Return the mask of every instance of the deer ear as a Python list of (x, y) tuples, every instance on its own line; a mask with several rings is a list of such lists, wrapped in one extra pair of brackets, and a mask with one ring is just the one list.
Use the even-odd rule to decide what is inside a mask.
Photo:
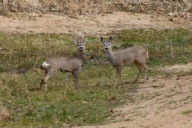
[(72, 39), (72, 42), (76, 45), (77, 45), (77, 41), (74, 39)]
[(86, 37), (83, 42), (86, 43), (87, 39)]
[(112, 41), (112, 37), (110, 36), (108, 40), (108, 42), (111, 42)]
[(102, 36), (100, 39), (100, 41), (104, 43), (105, 41)]
[(83, 41), (84, 36), (82, 33), (81, 38)]

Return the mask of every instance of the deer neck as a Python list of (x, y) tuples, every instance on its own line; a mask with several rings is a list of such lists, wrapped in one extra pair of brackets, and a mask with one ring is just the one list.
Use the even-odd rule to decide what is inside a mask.
[(105, 51), (106, 56), (110, 62), (114, 64), (115, 63), (114, 52), (110, 49), (110, 50), (107, 51), (106, 49)]
[(109, 58), (113, 58), (114, 55), (112, 50), (107, 50), (109, 51), (105, 50), (106, 57)]
[(85, 61), (86, 57), (84, 50), (83, 52), (77, 51), (77, 55), (76, 53), (77, 58), (82, 59), (80, 60)]

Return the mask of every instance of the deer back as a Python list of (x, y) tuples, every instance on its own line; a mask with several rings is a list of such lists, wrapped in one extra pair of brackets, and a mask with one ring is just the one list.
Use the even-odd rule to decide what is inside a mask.
[(76, 71), (81, 69), (81, 67), (83, 67), (84, 62), (79, 58), (76, 56), (72, 56), (70, 57), (52, 57), (48, 58), (45, 62), (48, 64), (47, 69), (49, 70), (53, 70), (65, 72), (71, 72)]
[(142, 47), (138, 46), (134, 46), (134, 47), (127, 48), (122, 50), (116, 51), (114, 53), (114, 59), (116, 60), (117, 64), (118, 62), (122, 64), (120, 65), (124, 65), (132, 63), (137, 59), (144, 58), (146, 58), (147, 50)]

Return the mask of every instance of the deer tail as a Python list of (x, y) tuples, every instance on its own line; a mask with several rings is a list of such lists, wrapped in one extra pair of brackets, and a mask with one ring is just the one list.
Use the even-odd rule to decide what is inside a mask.
[(148, 53), (148, 52), (147, 50), (146, 56), (147, 60), (149, 58)]

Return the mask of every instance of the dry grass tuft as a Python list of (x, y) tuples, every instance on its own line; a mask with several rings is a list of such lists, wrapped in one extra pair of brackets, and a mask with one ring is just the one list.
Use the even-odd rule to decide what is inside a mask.
[(191, 8), (191, 6), (190, 1), (186, 2), (187, 1), (169, 1), (171, 0), (164, 1), (156, 0), (158, 1), (150, 0), (139, 0), (141, 1), (135, 0), (72, 0), (20, 0), (3, 0), (5, 1), (1, 2), (0, 9), (0, 14), (3, 15), (9, 15), (9, 12), (35, 12), (42, 13), (53, 12), (57, 12), (68, 15), (71, 17), (75, 17), (77, 15), (93, 15), (101, 13), (111, 13), (114, 11), (138, 12), (150, 13), (154, 12), (159, 13), (178, 12), (182, 12), (179, 14), (182, 14), (186, 12), (190, 12)]
[(4, 121), (9, 119), (10, 115), (8, 110), (4, 107), (3, 107), (1, 103), (0, 104), (0, 121)]

